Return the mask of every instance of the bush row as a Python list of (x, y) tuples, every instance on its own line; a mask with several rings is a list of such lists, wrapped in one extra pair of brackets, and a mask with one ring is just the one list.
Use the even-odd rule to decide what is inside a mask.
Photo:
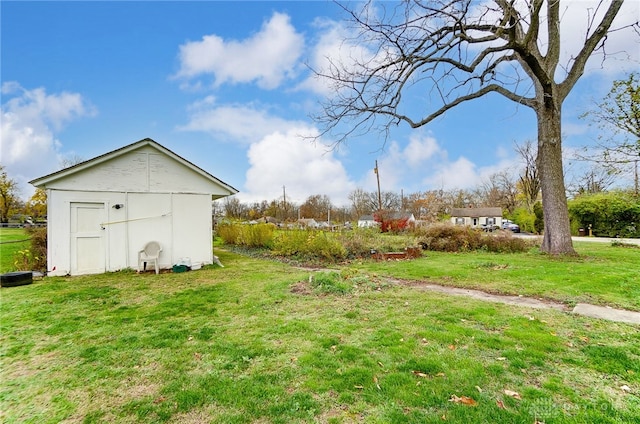
[(532, 247), (532, 243), (520, 238), (516, 238), (508, 231), (501, 231), (490, 235), (468, 227), (454, 225), (447, 223), (440, 223), (417, 229), (402, 236), (382, 234), (377, 229), (356, 229), (339, 233), (326, 232), (317, 230), (303, 229), (276, 231), (276, 227), (271, 224), (226, 224), (218, 226), (218, 234), (225, 243), (242, 247), (267, 249), (273, 255), (309, 260), (339, 261), (340, 260), (370, 257), (372, 250), (383, 252), (401, 251), (407, 247), (420, 245), (427, 250), (453, 252), (479, 250), (508, 253), (526, 251)]
[(425, 250), (452, 252), (483, 250), (492, 252), (507, 253), (511, 253), (527, 251), (533, 247), (533, 242), (520, 238), (514, 237), (510, 231), (500, 231), (490, 234), (465, 226), (457, 226), (447, 223), (437, 223), (416, 231), (418, 232), (418, 242)]

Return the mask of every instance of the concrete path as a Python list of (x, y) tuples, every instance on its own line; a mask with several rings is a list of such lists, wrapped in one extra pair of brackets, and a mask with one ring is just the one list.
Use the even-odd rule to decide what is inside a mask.
[(605, 307), (581, 303), (578, 303), (572, 311), (575, 314), (612, 321), (621, 322), (632, 324), (640, 325), (640, 312), (636, 312)]
[(521, 296), (501, 295), (488, 293), (477, 290), (457, 288), (422, 282), (391, 279), (388, 281), (425, 290), (433, 291), (456, 296), (462, 296), (480, 300), (532, 308), (537, 309), (554, 309), (559, 311), (568, 312), (578, 315), (618, 322), (640, 325), (640, 312), (629, 311), (582, 303), (579, 303), (572, 309), (561, 303)]
[[(404, 280), (392, 278), (385, 278), (388, 282), (424, 290), (433, 291), (455, 296), (462, 296), (485, 301), (512, 305), (537, 309), (553, 309), (558, 311), (567, 312), (583, 316), (617, 322), (640, 325), (640, 312), (617, 309), (583, 303), (579, 303), (572, 309), (566, 305), (558, 302), (521, 296), (506, 295), (494, 294), (472, 289), (457, 288), (430, 283), (424, 281), (408, 280)], [(299, 269), (303, 269), (314, 272), (323, 271), (334, 271), (336, 270), (299, 267)]]

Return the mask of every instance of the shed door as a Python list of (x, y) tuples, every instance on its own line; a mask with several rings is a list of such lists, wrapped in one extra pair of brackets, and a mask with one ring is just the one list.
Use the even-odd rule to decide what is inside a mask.
[(71, 275), (101, 273), (105, 272), (105, 249), (104, 236), (105, 232), (100, 225), (104, 222), (105, 206), (103, 203), (71, 203)]

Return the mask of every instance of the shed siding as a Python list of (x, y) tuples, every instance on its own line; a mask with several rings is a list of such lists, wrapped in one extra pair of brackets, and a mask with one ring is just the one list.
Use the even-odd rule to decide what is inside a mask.
[(212, 231), (212, 204), (209, 196), (186, 194), (173, 194), (172, 198), (173, 210), (173, 235), (172, 239), (174, 243), (173, 249), (176, 254), (173, 259), (173, 264), (183, 257), (188, 257), (192, 263), (210, 264), (213, 263)]
[(190, 168), (150, 147), (146, 146), (128, 154), (116, 157), (87, 169), (59, 179), (47, 185), (46, 187), (61, 190), (127, 192), (156, 192), (165, 193), (172, 192), (195, 193), (207, 193), (215, 195), (228, 195), (224, 188), (207, 180)]
[[(126, 268), (138, 269), (138, 253), (148, 241), (158, 241), (163, 248), (158, 265), (162, 268), (169, 268), (183, 258), (189, 258), (191, 262), (204, 265), (213, 263), (211, 200), (237, 193), (235, 189), (150, 139), (145, 139), (136, 143), (32, 181), (35, 186), (47, 189), (48, 198), (48, 275), (61, 275), (116, 271)], [(97, 252), (101, 255), (81, 256), (83, 251)], [(77, 231), (80, 225), (83, 231)]]
[[(104, 223), (95, 231), (102, 231), (105, 248), (105, 271), (116, 271), (127, 268), (138, 269), (137, 259), (138, 251), (149, 241), (157, 241), (164, 247), (159, 262), (160, 268), (169, 268), (181, 258), (188, 257), (194, 263), (211, 264), (213, 257), (212, 246), (211, 195), (207, 194), (80, 192), (53, 190), (49, 192), (49, 220), (57, 225), (48, 225), (48, 236), (49, 244), (48, 263), (49, 275), (79, 274), (73, 270), (71, 227), (71, 205), (77, 203), (96, 203), (104, 205)], [(120, 208), (114, 208), (115, 204), (124, 205)]]

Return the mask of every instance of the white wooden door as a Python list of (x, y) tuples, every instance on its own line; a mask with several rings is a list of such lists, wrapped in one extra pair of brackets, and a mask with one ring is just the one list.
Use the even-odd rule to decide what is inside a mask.
[(105, 231), (100, 224), (104, 222), (105, 210), (105, 205), (102, 203), (71, 203), (71, 275), (101, 273), (105, 272), (106, 257), (105, 254)]

